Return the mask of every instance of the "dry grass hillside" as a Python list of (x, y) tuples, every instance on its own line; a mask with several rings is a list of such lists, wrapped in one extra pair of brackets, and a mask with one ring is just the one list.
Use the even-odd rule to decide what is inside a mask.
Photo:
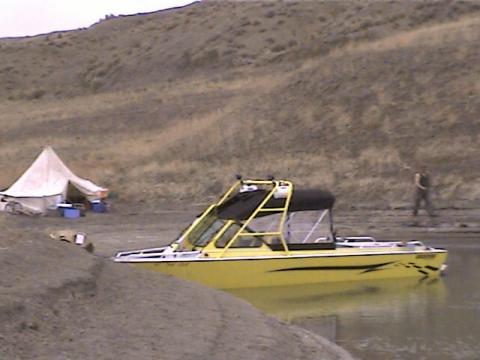
[(301, 185), (327, 187), (337, 192), (341, 204), (354, 202), (377, 207), (406, 205), (411, 199), (412, 169), (422, 163), (429, 164), (437, 192), (435, 202), (443, 206), (476, 206), (480, 204), (480, 161), (478, 156), (480, 127), (480, 3), (476, 1), (299, 1), (206, 1), (179, 9), (103, 20), (90, 28), (24, 38), (0, 39), (0, 187), (7, 187), (28, 166), (43, 145), (51, 144), (74, 171), (112, 189), (122, 200), (150, 200), (203, 201), (222, 190), (237, 173), (258, 178), (270, 174), (295, 180)]

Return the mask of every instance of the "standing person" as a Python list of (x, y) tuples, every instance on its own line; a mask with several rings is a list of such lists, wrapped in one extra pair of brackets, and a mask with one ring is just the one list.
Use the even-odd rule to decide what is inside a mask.
[(435, 217), (433, 206), (431, 202), (430, 195), (431, 182), (430, 175), (426, 166), (422, 166), (420, 171), (416, 172), (414, 178), (415, 191), (414, 198), (414, 202), (413, 215), (416, 217), (421, 203), (423, 199), (425, 204), (425, 208), (430, 217)]

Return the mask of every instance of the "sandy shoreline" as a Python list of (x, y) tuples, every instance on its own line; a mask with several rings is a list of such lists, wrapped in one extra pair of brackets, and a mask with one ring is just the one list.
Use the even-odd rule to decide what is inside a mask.
[[(0, 312), (0, 359), (129, 359), (133, 358), (192, 359), (340, 359), (349, 358), (349, 354), (331, 343), (307, 331), (266, 316), (249, 304), (226, 293), (158, 274), (111, 262), (108, 258), (121, 249), (164, 245), (172, 241), (180, 230), (191, 220), (195, 212), (179, 209), (142, 212), (119, 208), (108, 214), (89, 214), (84, 218), (69, 221), (62, 218), (30, 218), (1, 215), (1, 223), (4, 230), (0, 236), (1, 291)], [(444, 210), (433, 225), (428, 217), (411, 218), (407, 211), (367, 211), (339, 212), (336, 217), (340, 234), (362, 234), (429, 239), (433, 242), (452, 233), (477, 234), (476, 210)], [(66, 228), (85, 232), (95, 246), (94, 256), (78, 247), (48, 238), (49, 233)]]

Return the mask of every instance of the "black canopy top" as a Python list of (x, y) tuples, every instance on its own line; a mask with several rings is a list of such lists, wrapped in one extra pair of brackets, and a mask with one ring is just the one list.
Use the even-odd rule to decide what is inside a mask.
[[(247, 220), (258, 207), (268, 193), (267, 190), (260, 189), (246, 192), (238, 193), (228, 199), (216, 208), (217, 217), (224, 219), (241, 220)], [(334, 205), (335, 199), (334, 195), (328, 191), (316, 189), (307, 190), (307, 189), (293, 190), (293, 192), (288, 211), (292, 212), (331, 209)], [(285, 202), (285, 198), (276, 198), (272, 197), (267, 203), (265, 207), (270, 208), (279, 208), (284, 206)], [(271, 213), (265, 212), (261, 212), (256, 216), (262, 216), (271, 215)]]

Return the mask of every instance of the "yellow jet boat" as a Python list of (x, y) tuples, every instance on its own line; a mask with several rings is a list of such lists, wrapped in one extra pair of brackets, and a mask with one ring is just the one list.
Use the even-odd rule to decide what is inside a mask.
[[(113, 260), (120, 263), (130, 263), (216, 288), (223, 289), (282, 286), (350, 281), (407, 278), (436, 278), (445, 266), (447, 250), (429, 247), (418, 241), (406, 242), (370, 242), (369, 246), (354, 246), (358, 239), (352, 238), (336, 238), (331, 211), (336, 200), (330, 192), (319, 190), (295, 189), (290, 181), (270, 179), (266, 180), (245, 180), (239, 179), (217, 202), (209, 206), (176, 240), (166, 247), (118, 252)], [(305, 223), (300, 223), (300, 227), (293, 228), (293, 220), (299, 214), (310, 214), (314, 212), (320, 215), (312, 225), (305, 229)]]

